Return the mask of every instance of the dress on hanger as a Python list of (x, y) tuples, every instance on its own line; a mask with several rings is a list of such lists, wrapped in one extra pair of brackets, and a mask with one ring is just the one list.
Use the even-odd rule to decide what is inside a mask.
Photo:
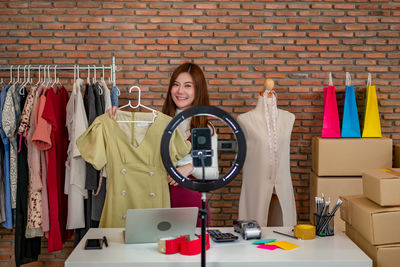
[(51, 88), (47, 90), (46, 97), (47, 95), (46, 102), (43, 112), (42, 117), (48, 121), (52, 126), (51, 139), (52, 147), (48, 151), (48, 164), (47, 175), (49, 206), (49, 210), (50, 228), (48, 242), (48, 250), (49, 252), (63, 249), (62, 248), (62, 243), (72, 236), (72, 231), (66, 230), (66, 225), (68, 209), (68, 198), (64, 193), (65, 171), (65, 162), (67, 158), (68, 138), (68, 134), (66, 126), (66, 105), (69, 97), (67, 92), (62, 85), (56, 92)]
[[(47, 162), (46, 155), (47, 151), (52, 147), (51, 139), (51, 135), (52, 127), (48, 122), (48, 121), (42, 118), (43, 111), (46, 103), (46, 94), (42, 93), (37, 101), (37, 105), (36, 110), (33, 111), (31, 116), (35, 116), (35, 128), (31, 139), (31, 143), (35, 146), (35, 152), (36, 162), (40, 161), (40, 166), (36, 166), (36, 168), (40, 168), (37, 179), (41, 182), (40, 188), (38, 188), (41, 194), (41, 215), (42, 223), (41, 225), (43, 232), (49, 232), (50, 227), (49, 224), (49, 207), (48, 203), (47, 180)], [(39, 95), (43, 91), (43, 87), (37, 90)]]
[[(18, 162), (17, 166), (18, 172), (16, 210), (15, 237), (15, 244), (14, 248), (15, 254), (15, 262), (17, 267), (24, 264), (37, 261), (41, 250), (41, 237), (29, 238), (25, 238), (25, 233), (27, 221), (27, 202), (29, 179), (29, 168), (27, 162), (27, 148), (23, 139), (21, 142), (21, 148), (17, 156)], [(25, 107), (27, 91), (25, 94), (21, 95), (20, 103), (21, 107)], [(17, 139), (24, 138), (19, 134)], [(30, 89), (34, 90), (35, 86)]]
[(41, 86), (36, 92), (34, 98), (33, 105), (30, 117), (29, 128), (27, 132), (27, 144), (28, 152), (27, 156), (29, 169), (29, 180), (28, 213), (27, 228), (25, 232), (26, 238), (39, 237), (43, 236), (42, 219), (42, 199), (41, 190), (42, 186), (41, 179), (41, 172), (40, 151), (37, 147), (33, 145), (32, 140), (32, 136), (36, 129), (35, 119), (37, 115), (40, 94), (45, 87)]
[(272, 172), (271, 155), (270, 150), (273, 149), (268, 134), (266, 115), (271, 115), (265, 111), (264, 97), (260, 96), (255, 109), (238, 116), (238, 121), (244, 132), (247, 145), (247, 150), (245, 163), (243, 169), (243, 179), (239, 205), (239, 219), (254, 219), (262, 226), (267, 226), (269, 209), (271, 199), (274, 187), (282, 209), (282, 214), (283, 226), (294, 226), (296, 223), (296, 209), (290, 170), (290, 145), (291, 133), (295, 118), (293, 114), (285, 110), (277, 109), (276, 123), (277, 149), (277, 156), (276, 177), (271, 177)]
[(72, 92), (66, 108), (67, 114), (66, 120), (69, 136), (68, 156), (66, 163), (66, 176), (65, 180), (64, 193), (68, 195), (68, 210), (67, 229), (74, 229), (85, 228), (84, 199), (88, 198), (88, 193), (85, 188), (86, 172), (86, 166), (85, 161), (81, 158), (80, 153), (76, 145), (76, 141), (81, 134), (88, 128), (88, 124), (82, 96), (81, 89), (83, 86), (83, 79), (77, 79), (74, 84)]
[(3, 226), (8, 229), (12, 229), (13, 224), (12, 221), (11, 193), (10, 188), (10, 143), (7, 137), (3, 128), (2, 117), (3, 109), (6, 98), (7, 91), (12, 89), (14, 85), (9, 85), (4, 88), (1, 92), (0, 97), (0, 133), (2, 141), (4, 145), (4, 151), (3, 180), (4, 184), (5, 214), (6, 219), (2, 223)]
[(2, 127), (6, 135), (9, 140), (10, 148), (10, 158), (9, 164), (10, 162), (9, 174), (11, 194), (11, 203), (13, 210), (16, 206), (17, 166), (17, 145), (16, 134), (15, 136), (16, 130), (17, 121), (15, 109), (16, 110), (14, 99), (14, 92), (19, 89), (19, 84), (16, 84), (8, 90), (6, 96), (2, 112)]
[[(126, 210), (138, 208), (170, 208), (170, 198), (168, 188), (167, 173), (161, 159), (160, 145), (163, 132), (171, 117), (159, 112), (153, 123), (149, 126), (143, 139), (135, 146), (134, 129), (134, 124), (118, 124), (119, 116), (129, 116), (129, 120), (135, 120), (135, 112), (118, 111), (112, 120), (107, 113), (99, 116), (77, 140), (77, 145), (83, 159), (99, 170), (105, 166), (107, 173), (107, 193), (99, 227), (125, 227)], [(177, 130), (172, 136), (170, 145), (171, 159), (174, 163), (190, 152), (190, 143), (185, 141)], [(152, 112), (146, 115), (153, 116)], [(126, 133), (123, 128), (129, 130)]]

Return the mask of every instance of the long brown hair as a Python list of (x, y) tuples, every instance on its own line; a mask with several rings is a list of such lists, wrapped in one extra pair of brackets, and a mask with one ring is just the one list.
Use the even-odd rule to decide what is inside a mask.
[[(208, 93), (207, 84), (203, 73), (200, 67), (193, 63), (183, 63), (176, 68), (172, 74), (170, 80), (166, 98), (163, 105), (162, 112), (167, 115), (174, 117), (176, 112), (177, 107), (172, 98), (171, 93), (171, 89), (179, 74), (186, 72), (190, 74), (194, 82), (195, 96), (192, 106), (205, 106), (209, 105), (209, 97)], [(191, 118), (191, 129), (196, 128), (206, 128), (207, 126), (211, 126), (206, 116), (195, 116)]]

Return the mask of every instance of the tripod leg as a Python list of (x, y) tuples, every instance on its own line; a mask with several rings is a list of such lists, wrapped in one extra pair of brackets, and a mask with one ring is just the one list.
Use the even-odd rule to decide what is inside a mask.
[(206, 265), (206, 221), (208, 210), (207, 212), (206, 205), (206, 194), (204, 191), (202, 194), (202, 209), (200, 210), (201, 222), (201, 267), (205, 267)]

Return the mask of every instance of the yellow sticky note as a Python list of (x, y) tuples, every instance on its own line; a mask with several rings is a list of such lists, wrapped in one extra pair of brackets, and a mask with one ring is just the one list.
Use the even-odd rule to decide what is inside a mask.
[(298, 247), (298, 245), (291, 243), (287, 241), (276, 241), (268, 244), (271, 245), (275, 245), (285, 250), (290, 250)]

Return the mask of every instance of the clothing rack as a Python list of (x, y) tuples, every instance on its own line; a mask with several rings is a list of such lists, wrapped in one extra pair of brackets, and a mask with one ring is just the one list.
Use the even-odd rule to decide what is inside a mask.
[(112, 60), (112, 64), (108, 66), (85, 65), (81, 66), (81, 65), (64, 66), (54, 65), (41, 65), (37, 66), (37, 65), (33, 66), (28, 64), (29, 65), (20, 65), (0, 66), (0, 71), (3, 70), (14, 71), (12, 70), (18, 71), (18, 73), (27, 69), (32, 70), (38, 70), (46, 67), (50, 70), (72, 70), (76, 69), (83, 70), (111, 70), (111, 77), (113, 86), (116, 86), (116, 70), (117, 72), (115, 61), (115, 57), (113, 57)]

